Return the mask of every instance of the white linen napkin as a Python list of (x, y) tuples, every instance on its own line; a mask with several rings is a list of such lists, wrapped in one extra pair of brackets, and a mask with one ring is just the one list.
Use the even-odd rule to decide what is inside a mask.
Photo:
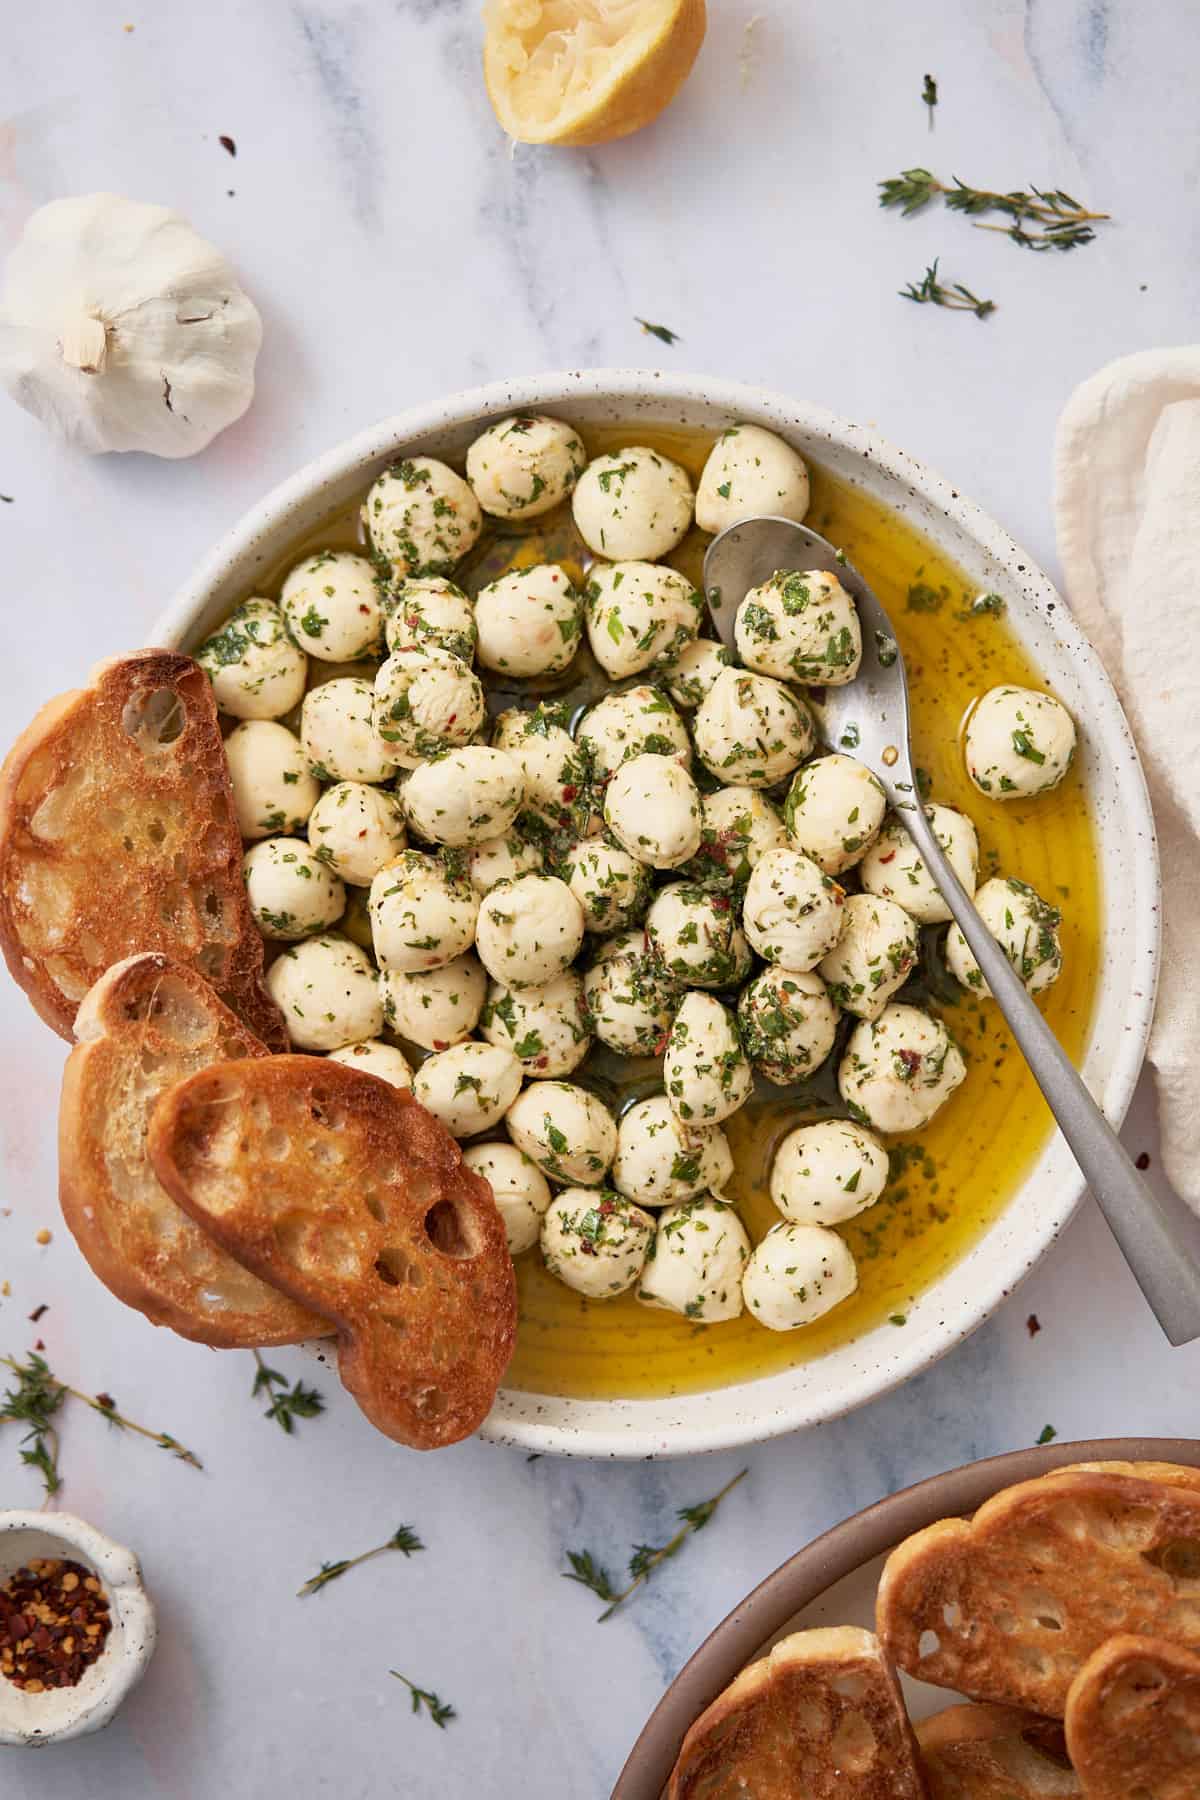
[(1107, 366), (1075, 390), (1060, 419), (1056, 447), (1056, 526), (1067, 600), (1107, 666), (1130, 720), (1142, 755), (1159, 834), (1164, 895), (1162, 964), (1157, 1009), (1147, 1056), (1156, 1076), (1164, 1168), (1175, 1189), (1200, 1213), (1200, 734), (1200, 346), (1132, 354)]

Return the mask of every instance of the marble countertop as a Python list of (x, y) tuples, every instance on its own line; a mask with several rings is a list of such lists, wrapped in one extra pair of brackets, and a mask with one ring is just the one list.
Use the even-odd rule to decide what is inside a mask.
[[(632, 140), (592, 152), (511, 151), (494, 123), (478, 74), (479, 0), (258, 0), (258, 4), (45, 0), (7, 31), (0, 81), (0, 248), (44, 200), (101, 187), (177, 206), (232, 256), (266, 321), (255, 407), (205, 454), (185, 464), (67, 454), (12, 405), (0, 404), (0, 521), (6, 628), (0, 695), (7, 739), (37, 705), (114, 648), (138, 644), (199, 555), (266, 488), (345, 434), (411, 402), (511, 372), (653, 361), (776, 386), (877, 426), (957, 481), (1055, 571), (1049, 469), (1054, 420), (1074, 383), (1116, 354), (1193, 337), (1200, 304), (1200, 148), (1192, 125), (1200, 44), (1183, 7), (1118, 0), (842, 0), (715, 0), (710, 36), (691, 83), (667, 116)], [(62, 1420), (63, 1503), (138, 1549), (160, 1610), (161, 1644), (145, 1683), (102, 1738), (2, 1763), (9, 1800), (89, 1800), (99, 1792), (193, 1800), (229, 1795), (524, 1794), (583, 1800), (606, 1794), (647, 1712), (691, 1650), (745, 1591), (806, 1539), (899, 1485), (1040, 1435), (1200, 1432), (1200, 1347), (1168, 1351), (1090, 1202), (1016, 1299), (971, 1339), (908, 1388), (844, 1420), (736, 1457), (629, 1467), (536, 1460), (475, 1442), (423, 1459), (377, 1437), (323, 1375), (329, 1410), (288, 1437), (262, 1417), (249, 1354), (215, 1355), (154, 1330), (93, 1281), (56, 1213), (54, 1117), (63, 1049), (6, 982), (0, 989), (0, 1352), (23, 1353), (40, 1337), (55, 1371), (196, 1448), (201, 1474), (74, 1405)], [(1033, 257), (940, 211), (905, 222), (875, 207), (874, 181), (920, 161), (987, 186), (1061, 185), (1116, 217), (1095, 245), (1070, 257)], [(677, 1508), (711, 1494), (744, 1463), (751, 1471), (713, 1524), (619, 1616), (601, 1627), (591, 1595), (560, 1579), (567, 1547), (589, 1546), (619, 1566), (632, 1544), (669, 1537)], [(944, 272), (999, 302), (988, 322), (904, 304), (895, 292), (938, 255)], [(375, 1545), (403, 1520), (420, 1531), (426, 1553), (380, 1558), (310, 1600), (294, 1593), (321, 1562)], [(38, 1503), (11, 1425), (0, 1433), (0, 1503)], [(392, 1669), (439, 1693), (459, 1714), (444, 1732), (415, 1716)], [(1143, 1087), (1125, 1135), (1155, 1156), (1152, 1101)], [(681, 337), (669, 351), (641, 334), (634, 315), (668, 323)], [(942, 94), (932, 133), (919, 94), (928, 68)], [(292, 1377), (312, 1370), (291, 1350), (270, 1357)]]

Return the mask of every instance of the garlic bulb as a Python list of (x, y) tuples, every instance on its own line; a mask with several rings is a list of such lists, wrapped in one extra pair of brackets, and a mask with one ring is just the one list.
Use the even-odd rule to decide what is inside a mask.
[(51, 202), (32, 215), (8, 261), (6, 286), (0, 306), (0, 380), (15, 400), (63, 439), (91, 453), (136, 450), (172, 458), (194, 454), (247, 409), (253, 394), (253, 370), (262, 335), (261, 319), (223, 256), (174, 211), (104, 192)]

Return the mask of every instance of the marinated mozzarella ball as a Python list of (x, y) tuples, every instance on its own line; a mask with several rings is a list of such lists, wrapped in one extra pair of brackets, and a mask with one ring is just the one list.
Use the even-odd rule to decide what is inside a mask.
[(760, 673), (811, 685), (838, 686), (851, 682), (858, 673), (862, 651), (861, 627), (853, 599), (833, 573), (816, 571), (777, 571), (767, 582), (745, 594), (735, 619), (735, 643), (743, 665)]
[(892, 1002), (874, 1022), (861, 1022), (852, 1032), (837, 1074), (841, 1097), (875, 1129), (886, 1134), (914, 1130), (926, 1125), (965, 1078), (966, 1070), (962, 1055), (941, 1021), (910, 1005)]
[[(975, 896), (975, 905), (985, 925), (1000, 945), (1030, 994), (1036, 995), (1052, 985), (1062, 970), (1062, 951), (1058, 933), (1061, 911), (1043, 900), (1030, 885), (1011, 878), (996, 877), (984, 882)], [(990, 989), (959, 927), (953, 924), (946, 938), (945, 959), (950, 971), (961, 984), (986, 997), (992, 997)]]
[(757, 862), (770, 850), (786, 846), (787, 840), (783, 822), (776, 808), (757, 790), (749, 787), (727, 786), (702, 797), (702, 842), (695, 861), (695, 878), (714, 885), (744, 886)]
[(289, 635), (282, 611), (267, 598), (254, 597), (242, 603), (216, 633), (209, 637), (196, 653), (196, 659), (209, 675), (218, 709), (237, 719), (272, 720), (289, 712), (301, 701), (307, 680), (308, 664), (304, 653)]
[(571, 1073), (588, 1053), (592, 1043), (581, 976), (569, 969), (542, 987), (517, 990), (492, 982), (480, 1023), (483, 1038), (513, 1052), (529, 1076), (554, 1078)]
[(574, 1084), (555, 1080), (531, 1081), (508, 1109), (506, 1125), (510, 1138), (548, 1177), (563, 1184), (593, 1187), (602, 1182), (611, 1165), (616, 1149), (616, 1126), (606, 1106), (588, 1090)]
[(814, 759), (800, 768), (794, 777), (783, 809), (788, 839), (792, 846), (810, 856), (828, 875), (836, 875), (858, 863), (881, 830), (887, 803), (879, 781), (865, 765), (845, 755), (834, 753)]
[(556, 673), (567, 668), (575, 655), (582, 636), (582, 600), (565, 570), (556, 564), (546, 563), (508, 573), (479, 590), (474, 610), (478, 629), (478, 660), (481, 667), (522, 677)]
[(285, 726), (268, 720), (248, 720), (238, 725), (224, 741), (239, 829), (244, 839), (258, 839), (277, 832), (290, 833), (302, 830), (320, 794), (319, 783), (309, 770), (299, 738)]
[(552, 417), (524, 414), (497, 421), (472, 442), (466, 457), (467, 477), (484, 512), (499, 518), (532, 518), (551, 510), (571, 492), (586, 463), (586, 451), (577, 433), (566, 423)]
[(575, 523), (586, 544), (595, 554), (613, 561), (636, 560), (651, 562), (666, 555), (684, 538), (693, 518), (693, 495), (688, 475), (679, 465), (646, 446), (631, 446), (595, 458), (586, 466), (575, 487), (572, 506)]
[(602, 837), (578, 838), (561, 856), (557, 872), (570, 888), (583, 909), (585, 930), (609, 934), (626, 929), (644, 916), (652, 891), (650, 870), (623, 848), (609, 843)]
[(370, 681), (348, 675), (323, 682), (305, 694), (300, 721), (300, 739), (311, 770), (319, 780), (347, 780), (377, 784), (394, 776), (397, 761), (390, 748), (376, 735), (373, 724), (374, 692)]
[(746, 1231), (733, 1207), (716, 1197), (708, 1195), (670, 1207), (659, 1215), (656, 1232), (637, 1297), (646, 1304), (670, 1310), (706, 1324), (736, 1318), (743, 1312), (742, 1274), (752, 1252)]
[(469, 951), (433, 969), (409, 971), (387, 970), (381, 974), (384, 1016), (389, 1029), (400, 1037), (428, 1050), (441, 1051), (468, 1038), (479, 1023), (485, 1002), (487, 977), (480, 961)]
[(380, 643), (383, 625), (376, 571), (365, 557), (347, 551), (323, 550), (300, 561), (289, 573), (282, 584), (280, 606), (291, 634), (302, 649), (323, 662), (351, 662), (372, 653)]
[(609, 1048), (622, 1055), (647, 1056), (660, 1055), (680, 993), (676, 984), (668, 979), (647, 954), (644, 932), (634, 929), (605, 940), (584, 979), (586, 1002), (594, 1034)]
[(357, 781), (342, 781), (327, 789), (314, 806), (308, 824), (308, 839), (316, 856), (342, 880), (358, 886), (368, 886), (380, 869), (407, 846), (403, 817), (394, 795)]
[(718, 1124), (741, 1108), (749, 1096), (754, 1082), (732, 1013), (710, 995), (694, 991), (685, 996), (676, 1013), (667, 1042), (664, 1065), (664, 1085), (673, 1112), (688, 1127)]
[(518, 762), (525, 780), (525, 808), (555, 829), (586, 829), (591, 819), (589, 791), (583, 762), (575, 743), (552, 710), (540, 706), (529, 712), (510, 708), (499, 715), (493, 737), (494, 746), (505, 751)]
[(721, 1128), (685, 1129), (672, 1111), (668, 1097), (662, 1093), (637, 1102), (623, 1114), (618, 1124), (617, 1150), (610, 1177), (615, 1188), (644, 1207), (672, 1206), (705, 1193), (721, 1194), (733, 1175), (734, 1163), (727, 1139)]
[(512, 988), (541, 988), (568, 968), (581, 947), (584, 931), (583, 910), (566, 884), (552, 876), (530, 874), (492, 889), (479, 904), (476, 938), (477, 953), (493, 980)]
[(689, 766), (693, 755), (686, 727), (660, 689), (646, 684), (618, 693), (609, 693), (581, 717), (576, 730), (577, 741), (589, 751), (596, 776), (606, 778), (633, 756), (652, 754), (674, 757), (684, 768)]
[(618, 681), (646, 669), (654, 663), (673, 659), (697, 636), (703, 613), (703, 602), (689, 580), (675, 569), (646, 562), (625, 561), (594, 566), (585, 591), (585, 612), (589, 643), (596, 660), (611, 678)]
[(506, 752), (480, 745), (470, 745), (432, 757), (412, 772), (404, 787), (404, 807), (412, 828), (429, 841), (455, 847), (474, 846), (507, 832), (521, 806), (525, 784), (519, 763)]
[(660, 869), (675, 868), (696, 854), (701, 838), (701, 806), (698, 792), (689, 774), (671, 757), (644, 753), (622, 764), (609, 783), (604, 799), (604, 820), (620, 844), (638, 860)]
[(657, 963), (682, 985), (703, 988), (725, 988), (737, 985), (748, 973), (753, 960), (729, 898), (691, 883), (679, 882), (661, 888), (648, 912), (645, 925), (648, 948)]
[(329, 1052), (379, 1036), (384, 1022), (378, 976), (365, 951), (341, 936), (328, 934), (312, 937), (287, 949), (273, 961), (265, 977), (269, 993), (283, 1014), (293, 1048), (302, 1052)]
[(752, 1253), (743, 1276), (743, 1291), (746, 1307), (762, 1326), (782, 1332), (808, 1325), (848, 1298), (858, 1287), (857, 1269), (851, 1252), (836, 1232), (821, 1226), (783, 1222), (772, 1227)]
[(1076, 743), (1075, 723), (1066, 708), (1049, 694), (1020, 687), (998, 686), (985, 693), (969, 715), (964, 734), (964, 757), (969, 778), (980, 791), (997, 800), (1029, 798), (1050, 790), (1061, 782), (1073, 760)]
[(308, 844), (299, 838), (277, 837), (255, 844), (243, 857), (243, 871), (251, 913), (261, 933), (269, 939), (293, 942), (324, 929), (338, 919), (346, 906), (344, 885), (313, 855)]
[(475, 611), (471, 600), (455, 583), (443, 577), (405, 579), (397, 583), (385, 602), (387, 613), (385, 633), (388, 652), (412, 648), (452, 655), (469, 664), (474, 658), (477, 639)]
[(694, 710), (700, 706), (723, 669), (733, 666), (733, 656), (724, 644), (708, 638), (697, 638), (682, 649), (665, 668), (664, 675), (670, 693), (677, 705), (687, 710)]
[(477, 893), (484, 896), (501, 882), (514, 880), (524, 874), (544, 871), (544, 856), (539, 846), (516, 830), (510, 830), (505, 835), (489, 839), (471, 848), (467, 861), (468, 876)]
[[(902, 823), (892, 816), (858, 866), (864, 891), (896, 901), (921, 926), (949, 921), (951, 912)], [(925, 810), (936, 839), (969, 897), (975, 894), (978, 859), (978, 837), (972, 821), (955, 809), (932, 803)]]
[(773, 966), (760, 972), (744, 989), (738, 1001), (738, 1019), (744, 1050), (757, 1070), (775, 1084), (784, 1086), (807, 1080), (825, 1061), (833, 1048), (839, 1014), (817, 974), (793, 972)]
[(410, 848), (379, 870), (371, 884), (368, 904), (375, 955), (381, 969), (410, 972), (435, 968), (453, 961), (470, 948), (475, 934), (480, 901), (468, 882), (455, 879), (437, 858)]
[(396, 578), (449, 573), (476, 543), (483, 525), (479, 504), (468, 484), (447, 465), (430, 457), (404, 458), (376, 479), (361, 510), (373, 549), (388, 561)]
[(770, 1194), (773, 1204), (787, 1220), (797, 1224), (832, 1225), (845, 1222), (871, 1206), (881, 1197), (889, 1177), (888, 1153), (872, 1134), (851, 1120), (832, 1120), (799, 1127), (788, 1134), (779, 1145), (771, 1168)]
[(463, 660), (442, 652), (405, 648), (393, 652), (380, 668), (375, 679), (374, 728), (395, 759), (411, 766), (443, 749), (463, 745), (475, 736), (486, 716), (485, 696), (479, 679)]
[(591, 1298), (609, 1298), (630, 1288), (642, 1274), (654, 1235), (654, 1221), (649, 1215), (612, 1190), (571, 1187), (556, 1195), (543, 1219), (541, 1229), (541, 1247), (547, 1271), (573, 1289)]
[(743, 913), (743, 925), (752, 948), (767, 961), (796, 972), (810, 971), (837, 942), (844, 924), (844, 893), (808, 856), (788, 848), (770, 850), (758, 861), (747, 883)]
[(720, 674), (702, 703), (694, 721), (695, 750), (708, 769), (722, 782), (759, 788), (770, 787), (792, 772), (812, 750), (815, 734), (812, 719), (805, 706), (779, 682), (765, 676), (730, 667)]
[(722, 433), (708, 456), (696, 493), (696, 521), (701, 529), (714, 535), (743, 519), (762, 515), (787, 518), (802, 523), (808, 509), (810, 496), (808, 470), (800, 456), (780, 436), (755, 425), (737, 424)]
[(543, 1216), (551, 1202), (551, 1190), (543, 1175), (523, 1153), (510, 1143), (491, 1142), (467, 1147), (462, 1153), (465, 1165), (489, 1183), (504, 1225), (510, 1254), (515, 1258), (538, 1242)]
[(440, 1120), (455, 1138), (473, 1137), (497, 1124), (519, 1094), (522, 1082), (521, 1066), (513, 1054), (502, 1047), (468, 1040), (428, 1056), (417, 1071), (413, 1082), (414, 1097)]
[(818, 966), (834, 1001), (843, 1010), (865, 1020), (875, 1020), (915, 967), (919, 956), (919, 933), (914, 919), (893, 901), (868, 893), (847, 896), (843, 905), (844, 924), (840, 938)]
[(413, 1086), (412, 1072), (406, 1059), (399, 1049), (379, 1039), (368, 1039), (331, 1052), (330, 1059), (354, 1067), (385, 1081), (398, 1089), (411, 1090)]

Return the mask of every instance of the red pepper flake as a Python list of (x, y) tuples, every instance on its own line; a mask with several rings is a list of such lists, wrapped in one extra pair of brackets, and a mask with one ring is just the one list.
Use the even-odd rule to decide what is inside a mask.
[(921, 1053), (911, 1048), (898, 1050), (897, 1055), (907, 1073), (906, 1078), (910, 1080), (914, 1078), (920, 1069), (922, 1058)]
[(226, 134), (221, 134), (218, 138), (218, 142), (227, 152), (232, 157), (236, 157), (237, 153), (237, 149), (235, 141), (232, 137)]
[(1028, 1333), (1031, 1338), (1035, 1337), (1042, 1329), (1040, 1321), (1038, 1317), (1034, 1312), (1027, 1317), (1026, 1326)]
[(1142, 1152), (1136, 1159), (1135, 1165), (1138, 1170), (1143, 1171), (1149, 1168), (1151, 1163), (1151, 1158), (1148, 1152)]
[(577, 794), (577, 787), (573, 785), (565, 785), (562, 790), (562, 798), (564, 803), (568, 805), (572, 803), (576, 798)]
[(616, 1209), (616, 1204), (612, 1199), (604, 1198), (597, 1209), (601, 1217), (610, 1216)]
[(886, 864), (895, 859), (897, 852), (893, 850), (885, 855), (879, 856), (878, 861), (882, 864)]
[(38, 1322), (48, 1309), (48, 1303), (40, 1303), (28, 1316), (30, 1322)]
[(116, 1408), (116, 1401), (108, 1392), (103, 1392), (95, 1395), (96, 1403), (102, 1410), (109, 1412), (115, 1412)]
[(111, 1627), (109, 1602), (98, 1578), (81, 1563), (63, 1559), (35, 1559), (11, 1575), (0, 1591), (0, 1674), (30, 1695), (76, 1685), (89, 1665), (101, 1655)]
[(723, 896), (714, 896), (712, 902), (714, 910), (721, 912), (725, 912), (729, 910), (730, 903), (727, 897)]

